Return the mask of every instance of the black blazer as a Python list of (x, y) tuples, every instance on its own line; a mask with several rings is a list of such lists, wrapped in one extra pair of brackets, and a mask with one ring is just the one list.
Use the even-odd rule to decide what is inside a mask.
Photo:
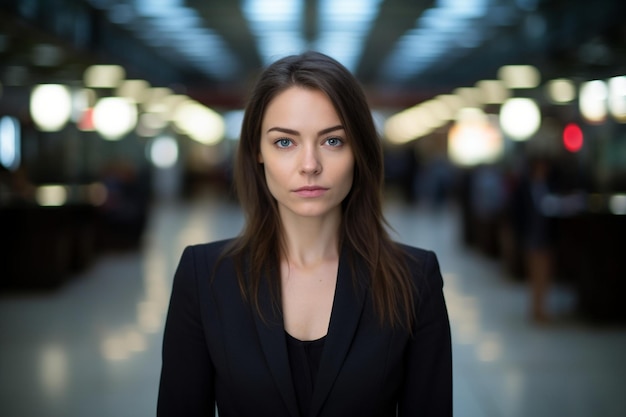
[[(309, 417), (299, 415), (288, 359), (285, 335), (281, 313), (272, 311), (267, 286), (260, 289), (260, 301), (266, 320), (262, 321), (249, 304), (242, 300), (232, 261), (228, 258), (219, 263), (214, 279), (209, 280), (215, 264), (227, 241), (186, 247), (175, 274), (163, 343), (163, 358), (157, 409), (157, 416), (214, 416), (216, 402), (220, 417)], [(367, 285), (356, 288), (344, 250), (340, 258), (336, 289), (329, 327), (316, 381), (309, 416), (347, 417), (390, 416), (452, 416), (452, 385), (450, 329), (442, 288), (443, 282), (436, 257), (433, 252), (404, 246), (418, 293), (416, 311), (418, 319), (412, 338), (407, 332), (382, 326), (375, 313)]]

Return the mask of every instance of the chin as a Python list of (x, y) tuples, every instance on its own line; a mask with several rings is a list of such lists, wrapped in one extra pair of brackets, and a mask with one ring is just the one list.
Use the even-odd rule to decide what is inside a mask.
[(298, 216), (311, 218), (318, 217), (323, 217), (328, 215), (335, 211), (340, 206), (333, 207), (329, 207), (325, 204), (305, 203), (307, 204), (300, 204), (296, 206), (286, 207), (289, 211)]

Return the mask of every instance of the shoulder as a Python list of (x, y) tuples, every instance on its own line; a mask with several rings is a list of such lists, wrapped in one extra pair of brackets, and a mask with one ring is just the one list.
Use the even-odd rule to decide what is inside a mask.
[(232, 245), (235, 239), (226, 239), (205, 243), (190, 245), (185, 248), (180, 258), (179, 266), (193, 266), (196, 270), (201, 269), (211, 269), (215, 267), (224, 259), (228, 250)]
[(419, 269), (423, 268), (434, 262), (437, 262), (437, 257), (435, 253), (431, 250), (407, 245), (399, 243), (396, 243), (397, 246), (401, 251), (404, 256), (405, 260), (409, 265), (409, 267), (413, 268), (417, 267)]
[(415, 308), (418, 323), (421, 328), (435, 322), (445, 323), (448, 321), (443, 289), (444, 283), (437, 256), (434, 251), (398, 244), (405, 255), (406, 262), (410, 272), (415, 291)]
[(398, 247), (402, 252), (415, 284), (421, 289), (436, 287), (442, 288), (443, 284), (438, 258), (434, 251), (422, 248), (396, 243)]
[(210, 258), (217, 258), (223, 255), (233, 243), (235, 239), (225, 239), (222, 240), (205, 243), (190, 245), (185, 248), (182, 256), (183, 258), (191, 256), (195, 257)]
[(435, 253), (431, 250), (426, 249), (407, 245), (401, 243), (395, 242), (396, 244), (401, 250), (407, 258), (412, 258), (416, 260), (424, 260), (431, 256)]

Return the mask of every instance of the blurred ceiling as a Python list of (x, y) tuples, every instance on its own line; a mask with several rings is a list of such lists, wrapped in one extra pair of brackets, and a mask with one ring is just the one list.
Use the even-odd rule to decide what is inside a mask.
[(364, 85), (373, 105), (398, 108), (410, 105), (461, 86), (470, 86), (480, 79), (494, 79), (499, 67), (506, 64), (533, 64), (541, 69), (544, 79), (566, 76), (588, 78), (626, 74), (626, 2), (622, 0), (397, 0), (11, 0), (0, 0), (0, 82), (6, 86), (22, 83), (80, 80), (82, 71), (92, 63), (114, 63), (124, 65), (129, 78), (144, 78), (154, 85), (169, 86), (214, 107), (240, 107), (252, 80), (262, 66), (285, 54), (314, 49), (330, 54), (346, 65)]

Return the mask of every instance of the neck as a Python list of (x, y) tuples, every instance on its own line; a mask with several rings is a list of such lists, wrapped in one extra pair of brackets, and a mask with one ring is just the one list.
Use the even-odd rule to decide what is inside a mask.
[(339, 230), (341, 219), (341, 212), (322, 217), (281, 216), (285, 241), (285, 248), (286, 252), (284, 258), (290, 265), (298, 267), (304, 267), (315, 266), (322, 262), (337, 259), (339, 251)]

